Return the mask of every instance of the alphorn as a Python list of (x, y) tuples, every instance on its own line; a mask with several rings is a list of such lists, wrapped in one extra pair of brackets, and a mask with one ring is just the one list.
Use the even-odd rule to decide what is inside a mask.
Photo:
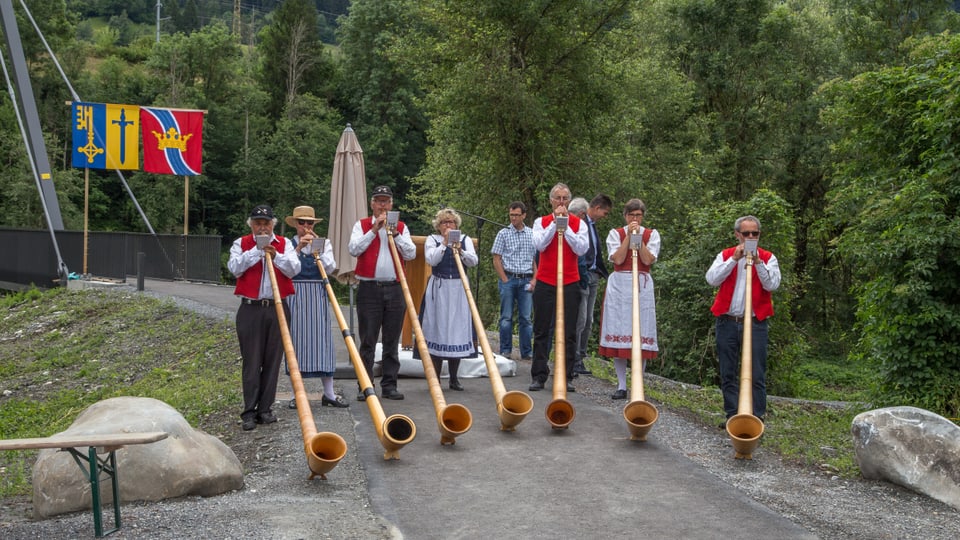
[(545, 416), (553, 429), (566, 429), (573, 422), (575, 415), (575, 410), (572, 403), (566, 399), (567, 378), (566, 373), (566, 361), (564, 311), (563, 257), (564, 235), (565, 226), (557, 223), (557, 272), (555, 324), (553, 399), (547, 406), (545, 410)]
[(761, 420), (753, 415), (752, 391), (753, 377), (752, 346), (752, 303), (753, 255), (748, 252), (744, 269), (745, 273), (744, 310), (739, 394), (737, 414), (726, 421), (726, 429), (735, 451), (735, 459), (752, 459), (752, 452), (757, 446), (764, 430), (764, 425)]
[(624, 408), (623, 415), (627, 423), (631, 436), (631, 440), (645, 441), (648, 433), (658, 418), (658, 411), (656, 407), (644, 400), (642, 346), (642, 336), (641, 313), (639, 302), (639, 289), (638, 254), (640, 247), (639, 243), (634, 242), (631, 234), (632, 270), (632, 329), (631, 352), (631, 400)]
[(468, 408), (460, 404), (446, 404), (439, 381), (439, 377), (435, 370), (429, 353), (403, 268), (392, 232), (387, 232), (389, 246), (405, 299), (408, 317), (414, 332), (430, 394), (435, 409), (438, 426), (441, 436), (441, 445), (456, 443), (456, 437), (467, 432), (472, 427), (472, 416)]
[(474, 325), (479, 340), (495, 400), (497, 405), (497, 411), (501, 424), (500, 431), (514, 431), (517, 426), (533, 408), (533, 402), (531, 397), (522, 391), (506, 391), (495, 360), (482, 322), (471, 291), (468, 279), (459, 254), (461, 244), (455, 243), (453, 247), (454, 258), (471, 312)]
[(265, 252), (266, 266), (270, 280), (284, 349), (303, 437), (308, 466), (311, 472), (310, 480), (319, 475), (322, 479), (326, 479), (325, 474), (334, 468), (345, 455), (347, 450), (346, 441), (340, 436), (331, 432), (318, 432), (311, 411), (304, 387), (286, 318), (271, 255)]
[(399, 450), (414, 439), (417, 431), (414, 422), (407, 416), (396, 414), (386, 417), (368, 374), (361, 358), (350, 330), (343, 315), (324, 267), (321, 261), (317, 243), (319, 239), (315, 239), (313, 255), (320, 272), (331, 306), (340, 328), (363, 395), (367, 404), (376, 433), (385, 451), (383, 460), (399, 459)]

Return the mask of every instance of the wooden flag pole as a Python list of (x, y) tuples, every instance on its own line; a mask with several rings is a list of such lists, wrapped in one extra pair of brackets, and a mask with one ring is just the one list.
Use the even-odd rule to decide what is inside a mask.
[(184, 236), (188, 235), (188, 220), (189, 198), (189, 176), (184, 174), (184, 233), (183, 231)]
[(83, 248), (83, 268), (82, 273), (87, 276), (88, 272), (88, 239), (89, 191), (89, 167), (84, 167), (85, 172), (84, 205), (84, 225)]

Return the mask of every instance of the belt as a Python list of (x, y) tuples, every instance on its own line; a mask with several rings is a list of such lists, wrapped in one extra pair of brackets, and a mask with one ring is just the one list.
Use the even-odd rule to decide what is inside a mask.
[(360, 283), (363, 284), (369, 284), (374, 285), (380, 287), (385, 287), (390, 286), (399, 285), (399, 282), (394, 280), (361, 280)]
[(433, 276), (438, 278), (445, 279), (459, 279), (461, 275), (457, 274), (433, 273), (432, 274)]
[(523, 273), (525, 274), (517, 273), (505, 272), (509, 279), (510, 278), (516, 278), (523, 279), (530, 278), (534, 275), (531, 273)]
[(273, 306), (275, 304), (274, 300), (270, 299), (250, 299), (245, 297), (241, 298), (241, 304), (252, 305), (257, 305), (263, 307)]
[[(725, 314), (719, 316), (720, 319), (737, 322), (738, 323), (744, 323), (744, 317), (740, 316), (734, 316)], [(755, 321), (757, 321), (755, 316), (751, 318)]]

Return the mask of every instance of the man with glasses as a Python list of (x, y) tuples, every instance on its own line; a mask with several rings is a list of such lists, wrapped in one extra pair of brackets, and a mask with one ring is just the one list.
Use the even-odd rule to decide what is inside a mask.
[[(371, 382), (374, 380), (373, 371), (376, 344), (379, 336), (382, 346), (382, 363), (381, 394), (384, 399), (402, 400), (405, 396), (397, 390), (397, 381), (400, 367), (399, 356), (399, 344), (406, 307), (402, 289), (389, 247), (388, 233), (393, 236), (401, 260), (413, 260), (416, 255), (416, 247), (405, 224), (399, 221), (394, 225), (388, 227), (387, 214), (393, 207), (392, 190), (387, 186), (376, 186), (373, 191), (370, 204), (373, 216), (359, 220), (354, 226), (348, 246), (349, 253), (358, 259), (355, 274), (359, 281), (357, 301), (360, 343), (359, 352)], [(359, 392), (357, 401), (365, 401), (366, 395)]]
[(514, 321), (513, 312), (515, 303), (517, 308), (520, 357), (524, 360), (530, 360), (532, 356), (532, 345), (533, 325), (531, 316), (532, 310), (532, 292), (536, 283), (535, 275), (536, 269), (531, 228), (525, 225), (526, 207), (522, 202), (516, 201), (509, 204), (509, 214), (510, 226), (499, 231), (492, 246), (493, 265), (499, 277), (498, 285), (501, 305), (499, 325), (500, 343), (499, 347), (501, 356), (510, 357), (512, 353), (512, 341)]
[[(771, 293), (780, 286), (781, 275), (777, 259), (771, 252), (757, 247), (761, 228), (759, 219), (750, 214), (736, 219), (734, 228), (737, 245), (726, 249), (718, 254), (706, 275), (707, 282), (714, 287), (719, 287), (714, 303), (711, 309), (716, 318), (715, 327), (717, 350), (725, 414), (727, 419), (737, 414), (739, 394), (739, 362), (741, 355), (743, 324), (748, 321), (752, 326), (752, 381), (753, 415), (763, 421), (766, 410), (766, 397), (765, 380), (768, 334), (767, 318), (773, 315)], [(752, 319), (745, 322), (745, 300), (746, 264), (748, 258), (752, 260)], [(718, 427), (725, 429), (726, 421)]]
[[(535, 219), (533, 230), (533, 245), (540, 253), (536, 276), (538, 284), (533, 293), (534, 317), (534, 344), (530, 391), (542, 390), (550, 373), (548, 365), (551, 331), (556, 318), (556, 299), (557, 287), (563, 287), (564, 299), (564, 345), (566, 366), (567, 392), (575, 391), (571, 383), (576, 353), (577, 340), (576, 327), (581, 296), (579, 282), (578, 257), (585, 254), (590, 245), (587, 229), (582, 220), (567, 210), (571, 200), (571, 190), (563, 183), (554, 186), (550, 193), (550, 203), (553, 209), (552, 213)], [(557, 224), (557, 218), (567, 218), (567, 223), (563, 234), (564, 244), (562, 250), (563, 262), (562, 275), (558, 275), (558, 257), (560, 253)]]

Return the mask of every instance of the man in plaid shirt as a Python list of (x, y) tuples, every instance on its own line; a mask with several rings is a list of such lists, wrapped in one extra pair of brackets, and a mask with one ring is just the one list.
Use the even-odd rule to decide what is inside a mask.
[(501, 303), (501, 313), (499, 322), (500, 336), (500, 355), (511, 357), (514, 319), (513, 312), (516, 303), (519, 322), (519, 345), (522, 360), (530, 360), (532, 356), (532, 292), (536, 283), (534, 276), (536, 272), (534, 257), (535, 251), (532, 240), (532, 228), (525, 226), (526, 208), (522, 202), (517, 201), (510, 203), (509, 210), (510, 226), (499, 231), (491, 249), (494, 267), (500, 279), (498, 284)]

